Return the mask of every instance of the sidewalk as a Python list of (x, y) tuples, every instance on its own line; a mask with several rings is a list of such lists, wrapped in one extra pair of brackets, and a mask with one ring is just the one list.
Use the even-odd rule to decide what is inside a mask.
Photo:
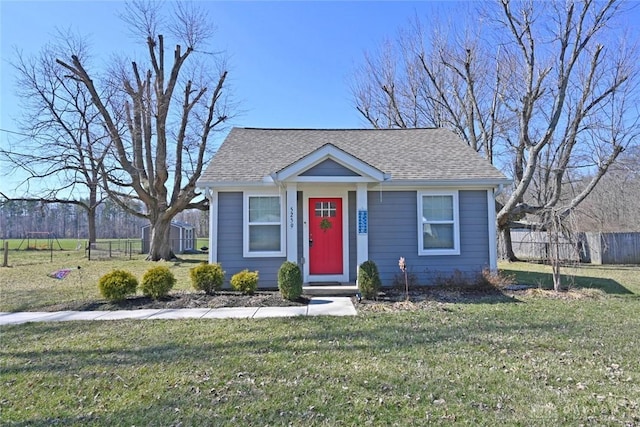
[(307, 306), (277, 307), (243, 307), (208, 309), (210, 308), (180, 309), (149, 309), (105, 311), (72, 311), (50, 312), (0, 312), (0, 325), (18, 324), (30, 322), (49, 322), (87, 320), (153, 319), (207, 319), (284, 317), (329, 315), (334, 316), (355, 316), (357, 312), (349, 297), (313, 297)]

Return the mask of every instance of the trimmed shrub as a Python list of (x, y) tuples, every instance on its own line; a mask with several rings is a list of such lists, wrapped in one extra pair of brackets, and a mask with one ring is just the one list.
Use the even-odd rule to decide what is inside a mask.
[(191, 269), (190, 270), (190, 276), (193, 286), (197, 290), (202, 290), (211, 295), (220, 290), (224, 282), (225, 273), (219, 263), (213, 264), (203, 263)]
[(376, 264), (373, 261), (369, 260), (361, 264), (358, 269), (358, 287), (364, 299), (376, 299), (381, 286), (381, 282)]
[(176, 283), (176, 280), (172, 272), (165, 266), (159, 266), (149, 269), (143, 276), (140, 286), (143, 294), (156, 300), (166, 296)]
[(234, 290), (239, 291), (245, 294), (252, 294), (256, 291), (258, 283), (258, 271), (251, 272), (247, 269), (233, 275), (230, 281), (231, 286)]
[(100, 277), (98, 284), (99, 290), (103, 297), (111, 301), (120, 301), (125, 299), (129, 295), (135, 294), (138, 284), (136, 277), (132, 274), (123, 270), (114, 270)]
[(281, 266), (278, 272), (278, 287), (283, 298), (289, 300), (293, 301), (299, 298), (302, 294), (302, 276), (300, 268), (296, 263), (289, 261), (285, 261)]

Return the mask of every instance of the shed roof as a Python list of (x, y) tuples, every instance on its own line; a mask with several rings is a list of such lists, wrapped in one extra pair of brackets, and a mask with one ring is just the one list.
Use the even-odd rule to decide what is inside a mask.
[(449, 181), (481, 181), (499, 183), (510, 182), (504, 175), (451, 131), (438, 128), (414, 129), (280, 129), (233, 128), (230, 132), (198, 182), (200, 187), (214, 186), (218, 184), (262, 182), (265, 177), (277, 172), (307, 156), (327, 144), (331, 144), (390, 176), (393, 182), (414, 181), (436, 182)]
[[(181, 221), (176, 220), (172, 220), (170, 224), (175, 227), (186, 229), (191, 229), (195, 228), (194, 225)], [(144, 225), (140, 228), (147, 228), (151, 226), (151, 225), (152, 224), (148, 223)]]

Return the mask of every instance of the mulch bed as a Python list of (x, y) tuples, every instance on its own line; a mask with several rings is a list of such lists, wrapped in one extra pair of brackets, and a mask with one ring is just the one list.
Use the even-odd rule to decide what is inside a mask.
[(472, 303), (519, 302), (516, 298), (517, 292), (505, 292), (493, 287), (481, 288), (463, 288), (435, 286), (424, 286), (409, 289), (408, 298), (404, 288), (384, 288), (376, 300), (358, 300), (355, 296), (353, 300), (358, 311), (402, 311), (432, 308), (441, 308), (450, 303), (456, 303), (467, 304)]
[(278, 291), (260, 291), (250, 295), (245, 295), (238, 292), (222, 291), (210, 296), (201, 292), (182, 292), (172, 293), (164, 299), (156, 300), (142, 296), (131, 297), (119, 302), (110, 302), (106, 300), (72, 302), (54, 305), (37, 309), (43, 311), (102, 311), (148, 309), (208, 308), (237, 307), (279, 307), (307, 305), (310, 299), (304, 296), (295, 301), (284, 300)]
[[(558, 293), (529, 286), (519, 288), (501, 289), (491, 287), (477, 288), (430, 286), (411, 288), (407, 299), (404, 288), (384, 288), (375, 300), (367, 300), (351, 297), (358, 312), (404, 311), (434, 308), (446, 309), (447, 304), (500, 303), (520, 303), (519, 297), (529, 296), (568, 299), (599, 298), (601, 293), (578, 290)], [(183, 291), (172, 293), (167, 297), (159, 300), (141, 296), (131, 297), (117, 303), (105, 300), (85, 301), (77, 301), (37, 308), (37, 311), (99, 311), (150, 309), (207, 308), (240, 307), (278, 307), (309, 305), (310, 297), (304, 295), (295, 301), (284, 300), (278, 291), (259, 291), (251, 295), (230, 291), (221, 291), (212, 296), (201, 292)]]

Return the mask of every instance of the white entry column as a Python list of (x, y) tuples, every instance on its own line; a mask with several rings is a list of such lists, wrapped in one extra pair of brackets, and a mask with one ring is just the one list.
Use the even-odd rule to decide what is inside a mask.
[(297, 183), (287, 183), (286, 186), (286, 246), (287, 261), (298, 263), (298, 245), (297, 232), (298, 228), (297, 219), (298, 215), (297, 210)]
[(209, 201), (209, 240), (208, 259), (210, 264), (217, 263), (217, 256), (218, 224), (218, 192), (211, 188), (206, 188), (206, 196)]
[(364, 262), (368, 260), (368, 211), (367, 188), (367, 183), (358, 183), (356, 193), (356, 230), (357, 236), (356, 240), (357, 252), (357, 268)]

